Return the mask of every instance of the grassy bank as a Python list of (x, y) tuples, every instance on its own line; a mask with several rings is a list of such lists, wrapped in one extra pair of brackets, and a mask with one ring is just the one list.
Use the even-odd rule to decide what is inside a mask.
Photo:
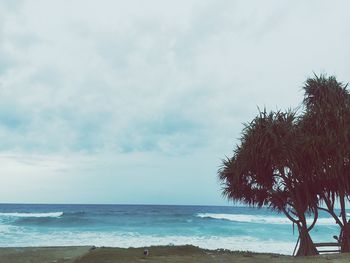
[(341, 263), (350, 262), (350, 254), (345, 254), (325, 255), (314, 257), (294, 258), (290, 256), (245, 252), (234, 252), (223, 250), (206, 250), (191, 246), (161, 246), (159, 247), (149, 247), (150, 256), (143, 256), (144, 248), (130, 248), (126, 249), (118, 248), (100, 248), (92, 249), (88, 247), (52, 247), (30, 248), (0, 248), (0, 263), (80, 263), (91, 263), (146, 262), (173, 263), (177, 262), (206, 263), (213, 263), (217, 262), (224, 263), (229, 262), (242, 263), (279, 262), (283, 263), (296, 262), (328, 262)]

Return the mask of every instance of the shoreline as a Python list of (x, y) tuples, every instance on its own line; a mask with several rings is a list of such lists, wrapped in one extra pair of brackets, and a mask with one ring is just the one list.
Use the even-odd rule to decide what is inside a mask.
[[(83, 246), (68, 246), (26, 247), (0, 247), (0, 263), (20, 263), (31, 262), (42, 263), (46, 262), (57, 263), (76, 263), (131, 262), (187, 262), (220, 262), (224, 263), (233, 262), (241, 263), (270, 262), (275, 263), (279, 262), (283, 263), (296, 262), (313, 262), (317, 263), (324, 262), (328, 262), (341, 263), (350, 262), (350, 253), (342, 254), (329, 254), (312, 257), (295, 258), (291, 256), (271, 253), (258, 253), (246, 251), (233, 251), (221, 249), (214, 250), (203, 249), (189, 245), (184, 246), (155, 246), (140, 248), (127, 248), (105, 247)], [(143, 256), (144, 249), (148, 249), (149, 255)]]

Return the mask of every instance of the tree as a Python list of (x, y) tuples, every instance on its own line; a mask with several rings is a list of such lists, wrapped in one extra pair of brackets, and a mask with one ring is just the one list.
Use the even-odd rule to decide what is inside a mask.
[[(342, 252), (350, 252), (350, 226), (347, 218), (346, 209), (346, 201), (349, 197), (350, 189), (349, 163), (350, 157), (350, 96), (345, 85), (337, 81), (335, 77), (328, 77), (321, 75), (307, 80), (304, 87), (305, 93), (304, 101), (305, 111), (302, 118), (301, 125), (306, 137), (310, 139), (310, 144), (313, 150), (310, 153), (313, 170), (309, 172), (313, 175), (314, 183), (319, 189), (319, 199), (327, 206), (318, 208), (327, 211), (335, 220), (341, 229), (340, 238)], [(341, 210), (341, 214), (339, 219), (334, 209), (334, 205), (338, 199)]]
[[(318, 215), (317, 209), (318, 201), (316, 192), (308, 173), (309, 166), (305, 165), (305, 155), (309, 153), (304, 150), (306, 139), (299, 126), (299, 121), (294, 112), (269, 112), (263, 111), (253, 121), (245, 126), (239, 145), (235, 147), (233, 157), (225, 159), (217, 174), (223, 185), (223, 194), (232, 200), (259, 207), (266, 206), (272, 209), (285, 214), (298, 228), (300, 243), (296, 256), (316, 255), (317, 250), (309, 234), (316, 222)], [(313, 214), (314, 218), (313, 223), (308, 227), (306, 220), (307, 214)]]

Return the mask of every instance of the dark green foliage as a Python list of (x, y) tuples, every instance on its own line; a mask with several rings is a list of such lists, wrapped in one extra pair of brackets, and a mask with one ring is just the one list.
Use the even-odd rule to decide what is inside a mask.
[[(327, 209), (320, 208), (325, 210), (331, 214), (341, 229), (341, 234), (342, 252), (350, 252), (350, 229), (348, 225), (345, 207), (345, 201), (350, 192), (350, 177), (348, 173), (349, 168), (350, 148), (350, 95), (345, 85), (339, 82), (333, 77), (328, 77), (322, 76), (308, 79), (304, 87), (305, 93), (304, 101), (305, 107), (305, 111), (302, 123), (304, 133), (313, 146), (314, 150), (311, 155), (313, 173), (315, 178), (315, 183), (319, 189), (319, 195), (320, 201), (326, 204)], [(337, 197), (341, 208), (341, 217), (340, 220), (334, 211), (334, 203)]]
[[(347, 172), (350, 165), (350, 97), (345, 85), (339, 82), (333, 77), (322, 76), (307, 79), (304, 87), (305, 95), (303, 103), (304, 107), (303, 113), (298, 117), (294, 111), (260, 112), (254, 120), (244, 126), (240, 142), (234, 150), (233, 156), (224, 160), (218, 174), (223, 186), (223, 194), (232, 200), (259, 207), (266, 206), (283, 213), (298, 227), (301, 242), (297, 255), (311, 255), (317, 253), (308, 232), (313, 227), (318, 215), (317, 208), (325, 210), (331, 214), (342, 229), (342, 239), (344, 251), (348, 251), (346, 247), (350, 248), (350, 226), (348, 227), (345, 210), (345, 198), (349, 196), (350, 190), (350, 177)], [(334, 202), (338, 198), (342, 208), (342, 221), (334, 214)], [(313, 214), (315, 219), (311, 226), (307, 226), (305, 218), (307, 214)], [(325, 203), (327, 208), (319, 206)]]

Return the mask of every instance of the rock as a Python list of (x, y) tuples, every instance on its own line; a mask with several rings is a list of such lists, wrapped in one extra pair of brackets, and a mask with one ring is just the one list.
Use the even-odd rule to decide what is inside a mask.
[(89, 250), (91, 251), (96, 249), (96, 246), (92, 246)]

